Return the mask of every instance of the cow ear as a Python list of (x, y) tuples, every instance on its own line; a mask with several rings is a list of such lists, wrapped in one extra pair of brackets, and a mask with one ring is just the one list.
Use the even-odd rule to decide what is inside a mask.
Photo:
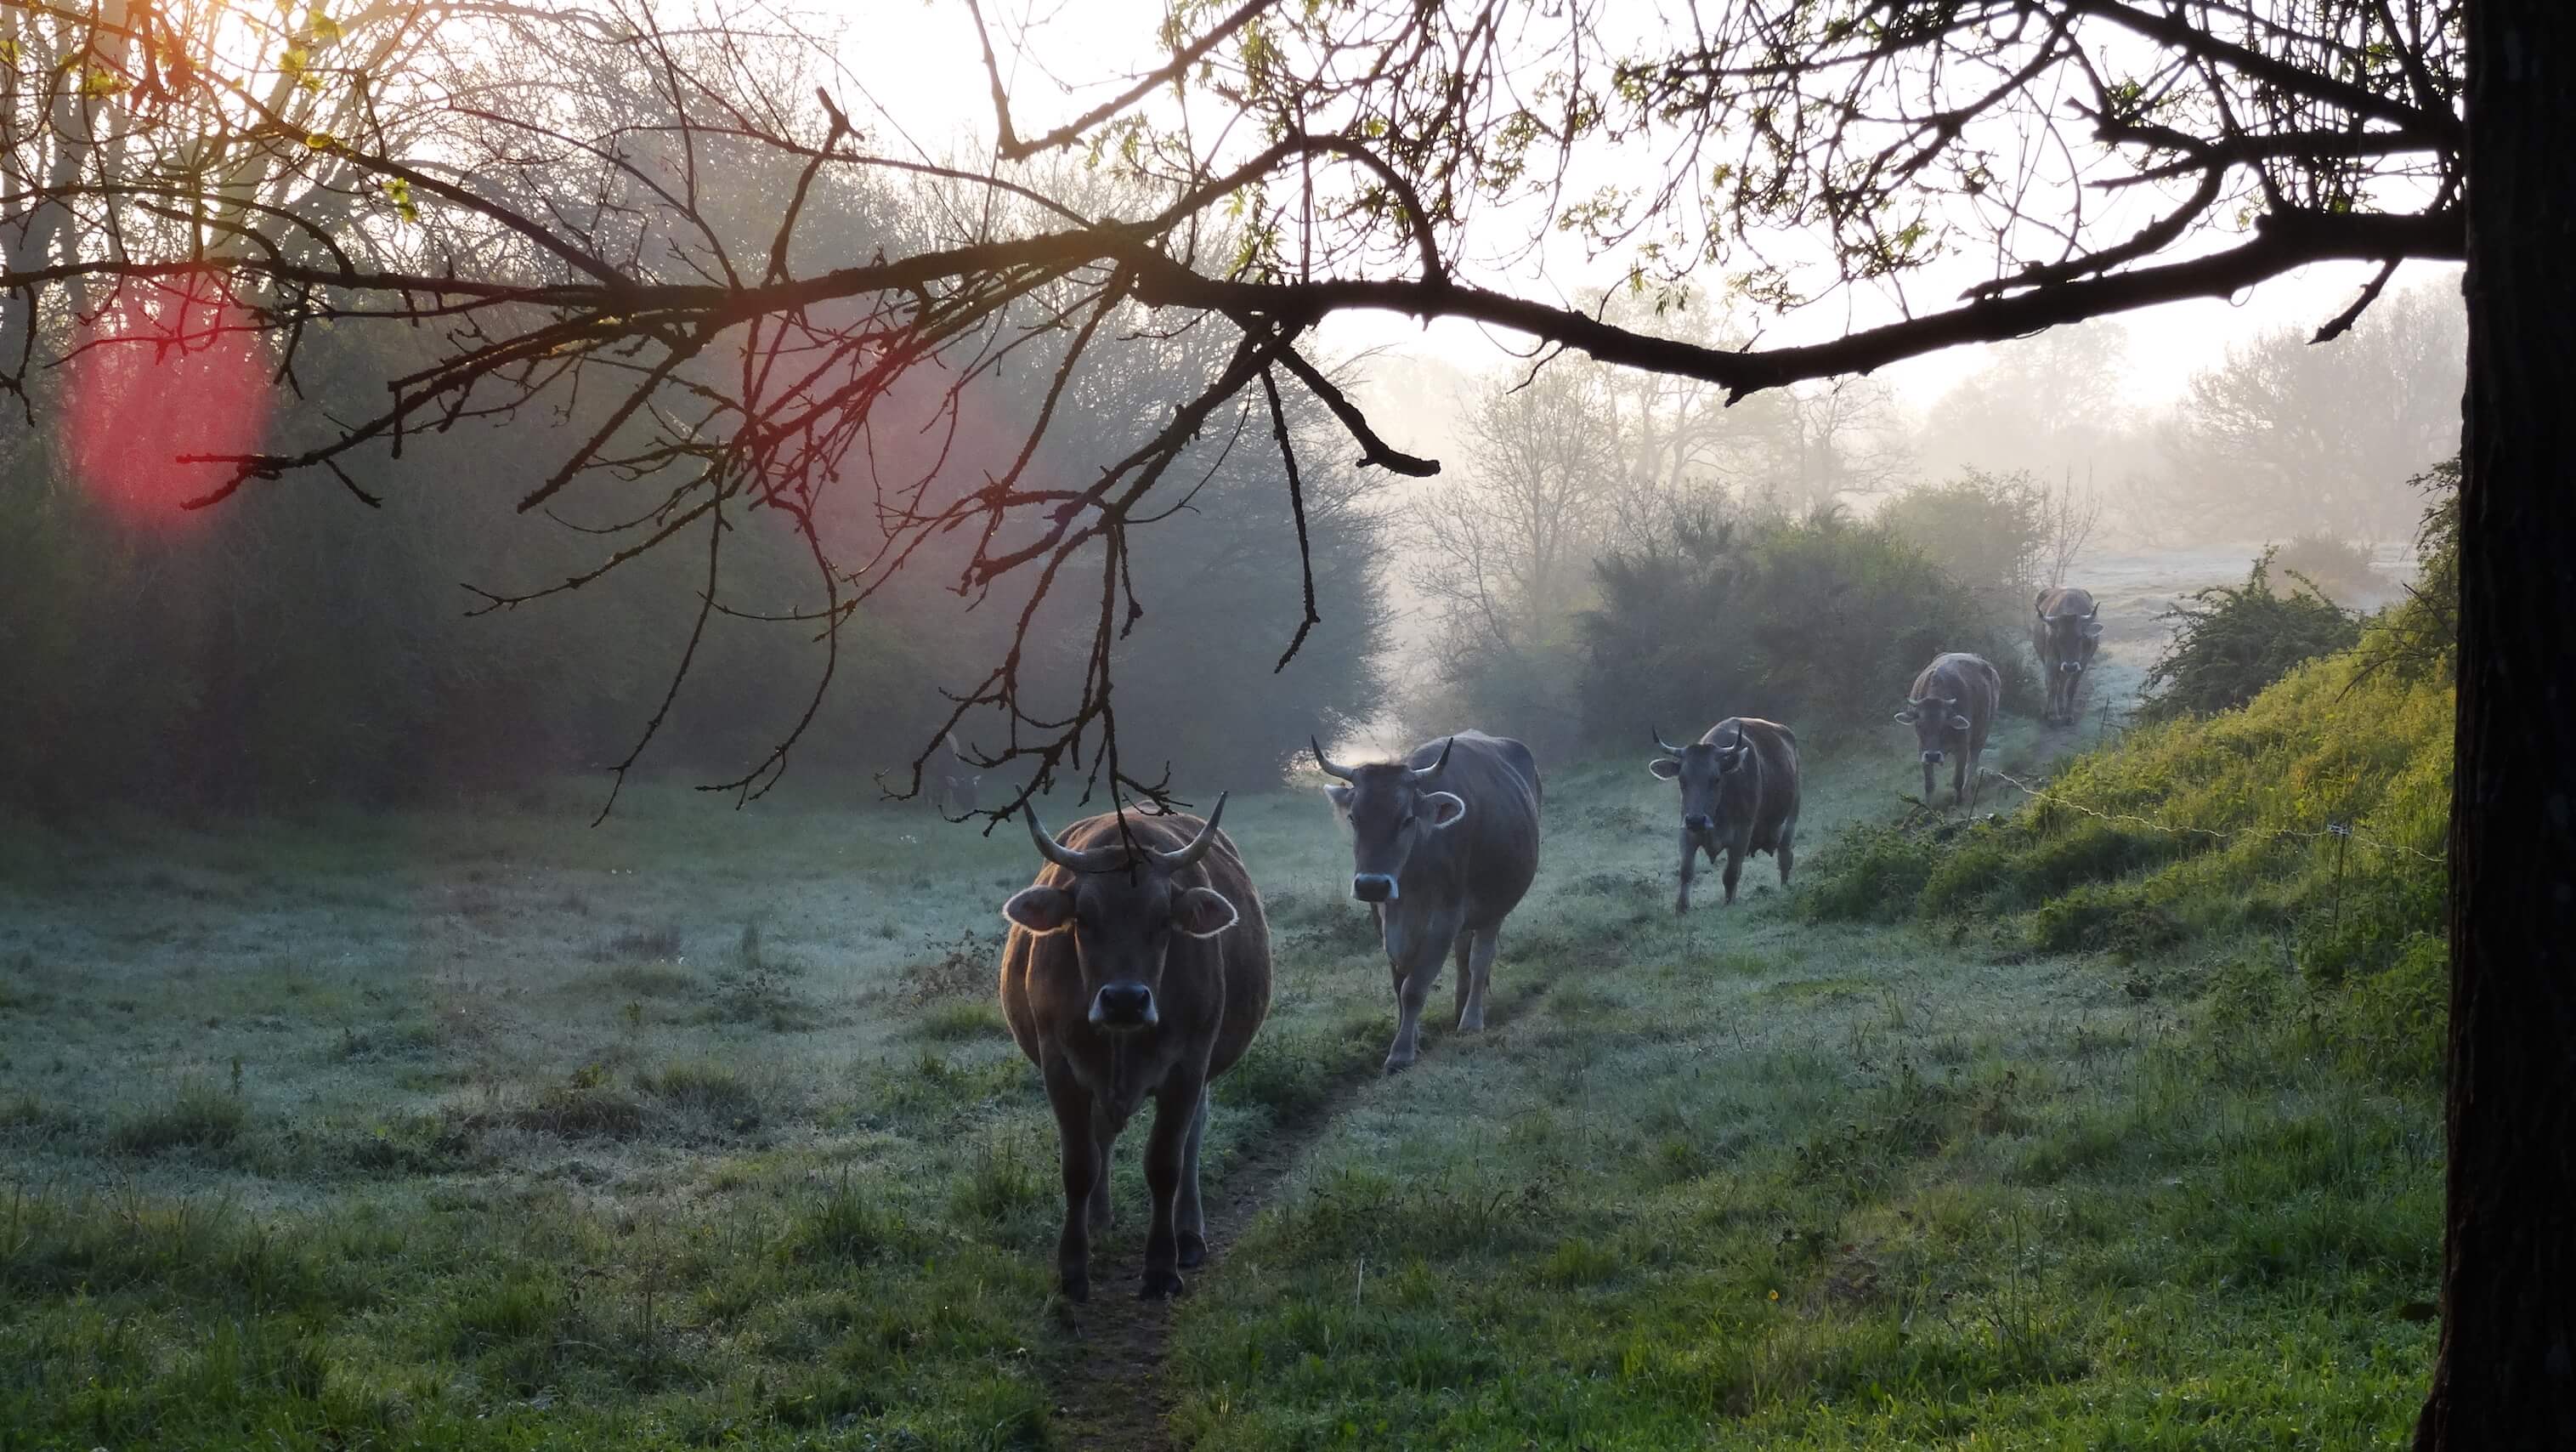
[(1225, 896), (1209, 888), (1195, 887), (1178, 894), (1173, 903), (1173, 925), (1181, 932), (1195, 938), (1211, 938), (1231, 928), (1238, 920), (1237, 910)]
[(1968, 731), (1972, 729), (1972, 724), (1968, 717), (1954, 713), (1950, 718), (1949, 723), (1951, 729), (1959, 731)]
[(1445, 829), (1464, 819), (1467, 809), (1464, 800), (1451, 792), (1439, 791), (1426, 794), (1421, 799), (1422, 807), (1430, 826), (1435, 829)]
[(1072, 919), (1075, 905), (1072, 894), (1057, 887), (1034, 885), (1020, 891), (1006, 902), (1001, 913), (1009, 921), (1035, 935), (1046, 936), (1063, 930)]
[(1894, 714), (1894, 720), (1902, 724), (1913, 725), (1919, 720), (1919, 712), (1913, 708), (1909, 707)]
[(1662, 780), (1671, 780), (1677, 777), (1681, 770), (1681, 764), (1678, 760), (1668, 757), (1652, 759), (1647, 766), (1650, 774)]
[(1353, 787), (1347, 784), (1333, 784), (1325, 787), (1324, 792), (1337, 812), (1347, 813), (1354, 791)]

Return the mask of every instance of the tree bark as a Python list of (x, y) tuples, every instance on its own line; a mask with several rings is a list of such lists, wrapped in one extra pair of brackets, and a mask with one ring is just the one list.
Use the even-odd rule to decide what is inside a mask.
[(2455, 793), (2450, 828), (2452, 1003), (2449, 1036), (2447, 1212), (2439, 1357), (2414, 1442), (2420, 1452), (2576, 1447), (2576, 971), (2576, 573), (2568, 565), (2576, 534), (2576, 322), (2576, 7), (2563, 0), (2473, 0), (2468, 9), (2468, 341)]

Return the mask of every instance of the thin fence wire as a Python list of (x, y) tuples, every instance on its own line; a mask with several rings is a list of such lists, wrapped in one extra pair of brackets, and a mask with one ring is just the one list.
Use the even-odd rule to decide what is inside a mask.
[(2447, 863), (2446, 855), (2429, 853), (2400, 843), (2369, 837), (2354, 831), (2349, 823), (2329, 822), (2321, 831), (2286, 828), (2256, 828), (2232, 832), (2173, 825), (2135, 814), (2106, 811), (2030, 785), (2003, 772), (1986, 767), (1985, 774), (2006, 783), (2033, 800), (2044, 801), (2103, 821), (2133, 824), (2177, 836), (2200, 836), (2222, 845), (2248, 836), (2316, 840), (2336, 839), (2381, 851), (2404, 854), (2437, 864)]

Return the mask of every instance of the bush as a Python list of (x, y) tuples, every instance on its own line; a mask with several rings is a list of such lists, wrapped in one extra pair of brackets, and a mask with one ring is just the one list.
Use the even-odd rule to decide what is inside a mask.
[(1969, 592), (1883, 523), (1858, 523), (1826, 510), (1801, 520), (1744, 522), (1677, 516), (1639, 545), (1607, 554), (1593, 566), (1602, 604), (1580, 621), (1588, 649), (1581, 679), (1585, 734), (1597, 745), (1633, 749), (1653, 724), (1675, 739), (1725, 715), (1746, 714), (1780, 720), (1809, 737), (1876, 724), (1901, 700), (1918, 670), (1943, 651), (1972, 650), (1993, 662), (2004, 675), (2007, 704), (2025, 705), (2036, 693), (2027, 662)]
[(2387, 670), (2406, 680), (2454, 679), (2458, 626), (2458, 552), (2460, 460), (2454, 456), (2410, 481), (2427, 497), (2416, 536), (2418, 577), (2406, 587), (2407, 598), (2381, 614), (2384, 628), (2376, 633), (2366, 657), (2366, 671)]
[(2345, 606), (2356, 606), (2374, 601), (2386, 593), (2387, 583), (2372, 566), (2372, 552), (2366, 547), (2321, 530), (2301, 533), (2271, 551), (2274, 564), (2284, 577), (2274, 588), (2287, 589), (2293, 581), (2303, 582), (2328, 599)]
[(1918, 549), (1973, 598), (1991, 621), (2020, 624), (2043, 580), (2043, 554), (2047, 541), (2044, 494), (2025, 472), (1998, 476), (1970, 469), (1948, 484), (1916, 487), (1893, 500), (1878, 514), (1879, 523)]
[(2140, 712), (2146, 720), (2168, 720), (2187, 715), (2208, 715), (2241, 707), (2300, 663), (2349, 649), (2359, 642), (2360, 626), (2351, 614), (2293, 575), (2284, 594), (2272, 579), (2276, 552), (2268, 550), (2253, 563), (2245, 585), (2204, 587), (2162, 616), (2176, 625), (2173, 641), (2147, 674)]

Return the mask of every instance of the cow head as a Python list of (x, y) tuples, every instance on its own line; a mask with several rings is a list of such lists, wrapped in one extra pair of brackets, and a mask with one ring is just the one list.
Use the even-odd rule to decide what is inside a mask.
[(1894, 714), (1897, 721), (1915, 727), (1924, 779), (1924, 797), (1928, 801), (1932, 795), (1935, 770), (1945, 759), (1945, 742), (1954, 733), (1963, 736), (1973, 727), (1970, 719), (1959, 711), (1959, 698), (1928, 695), (1920, 699), (1910, 699), (1906, 708)]
[(2086, 611), (2049, 614), (2044, 594), (2037, 608), (2036, 631), (2044, 642), (2043, 655), (2054, 661), (2060, 675), (2079, 676), (2096, 651), (2103, 628), (2098, 619), (2099, 605), (2096, 601)]
[(1466, 816), (1466, 802), (1456, 794), (1436, 789), (1455, 737), (1432, 766), (1418, 770), (1402, 762), (1343, 766), (1322, 757), (1319, 744), (1309, 741), (1320, 769), (1341, 780), (1325, 790), (1336, 809), (1352, 826), (1354, 837), (1353, 897), (1375, 905), (1398, 899), (1403, 868), (1414, 850), (1430, 833), (1453, 827)]
[(1177, 850), (1165, 851), (1139, 845), (1137, 857), (1121, 842), (1085, 849), (1067, 848), (1046, 833), (1031, 807), (1025, 810), (1031, 835), (1042, 857), (1073, 875), (1063, 886), (1039, 882), (1013, 895), (1002, 914), (1015, 925), (1041, 937), (1070, 930), (1090, 1024), (1112, 1034), (1152, 1029), (1159, 1021), (1157, 998), (1173, 936), (1212, 938), (1234, 925), (1238, 915), (1233, 903), (1212, 888), (1177, 883), (1176, 876), (1198, 863), (1213, 845), (1224, 803), (1222, 795), (1195, 839)]
[(1724, 798), (1726, 782), (1752, 760), (1752, 749), (1739, 727), (1731, 741), (1676, 746), (1662, 740), (1659, 730), (1652, 732), (1657, 745), (1670, 754), (1650, 761), (1649, 770), (1655, 777), (1679, 783), (1683, 830), (1703, 836), (1712, 835), (1724, 825)]

